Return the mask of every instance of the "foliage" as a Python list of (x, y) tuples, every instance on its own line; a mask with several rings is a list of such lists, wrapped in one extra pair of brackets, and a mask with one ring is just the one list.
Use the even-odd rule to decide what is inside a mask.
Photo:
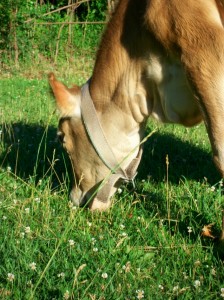
[(7, 46), (8, 40), (8, 34), (10, 31), (10, 22), (11, 8), (9, 4), (9, 1), (11, 0), (2, 0), (0, 4), (0, 22), (1, 26), (0, 29), (0, 49), (2, 49)]
[(15, 1), (9, 0), (3, 0), (0, 5), (0, 20), (1, 24), (0, 35), (0, 44), (3, 67), (5, 62), (7, 65), (9, 61), (14, 61), (16, 65), (23, 61), (45, 58), (55, 62), (62, 59), (63, 60), (74, 56), (74, 53), (79, 53), (83, 48), (95, 51), (102, 30), (103, 25), (75, 24), (68, 25), (72, 21), (83, 21), (87, 22), (92, 21), (105, 21), (107, 6), (107, 1), (103, 0), (83, 2), (74, 12), (70, 9), (52, 13), (50, 13), (56, 9), (68, 4), (64, 1), (57, 1), (54, 5), (49, 2), (37, 5), (36, 1), (19, 0)]

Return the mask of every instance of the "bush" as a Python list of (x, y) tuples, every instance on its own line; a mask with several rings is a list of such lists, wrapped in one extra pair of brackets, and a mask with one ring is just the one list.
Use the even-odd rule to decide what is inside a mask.
[[(50, 12), (56, 9), (67, 5), (68, 1), (54, 1), (54, 5), (47, 0), (45, 3), (39, 4), (34, 0), (1, 0), (0, 9), (0, 22), (2, 25), (0, 29), (0, 47), (2, 55), (1, 62), (10, 61), (14, 61), (17, 65), (21, 61), (43, 57), (55, 61), (55, 57), (62, 60), (67, 52), (69, 55), (75, 51), (77, 53), (84, 49), (95, 50), (104, 25), (82, 24), (75, 24), (69, 25), (69, 21), (85, 21), (89, 22), (96, 21), (105, 21), (107, 12), (107, 0), (90, 0), (79, 5), (75, 11), (70, 9), (52, 13)], [(46, 24), (48, 23), (58, 23), (56, 24)]]

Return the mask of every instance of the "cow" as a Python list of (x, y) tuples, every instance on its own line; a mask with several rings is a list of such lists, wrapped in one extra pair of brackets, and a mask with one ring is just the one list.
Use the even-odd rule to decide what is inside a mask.
[(71, 192), (70, 196), (75, 205), (79, 206), (88, 205), (90, 209), (103, 211), (110, 207), (112, 197), (122, 180), (133, 180), (141, 157), (141, 145), (144, 134), (144, 127), (149, 116), (165, 123), (175, 123), (187, 126), (193, 126), (204, 120), (210, 141), (215, 165), (223, 177), (224, 173), (224, 30), (223, 26), (224, 14), (223, 1), (216, 0), (120, 0), (103, 34), (96, 58), (91, 78), (81, 87), (74, 85), (71, 89), (56, 79), (53, 73), (49, 74), (49, 81), (55, 97), (60, 116), (58, 133), (70, 157), (74, 171), (75, 182)]

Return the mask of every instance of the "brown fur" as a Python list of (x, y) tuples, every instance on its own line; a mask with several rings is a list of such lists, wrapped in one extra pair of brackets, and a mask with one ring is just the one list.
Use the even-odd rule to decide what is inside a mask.
[[(224, 176), (224, 33), (223, 25), (224, 15), (224, 0), (140, 0), (120, 0), (103, 35), (101, 44), (98, 51), (90, 86), (90, 93), (111, 146), (119, 160), (131, 151), (131, 147), (138, 142), (141, 137), (146, 119), (151, 115), (164, 122), (179, 123), (186, 126), (192, 126), (204, 119), (209, 136), (214, 156), (214, 160), (220, 172)], [(80, 183), (81, 192), (86, 193), (95, 185), (106, 176), (107, 170), (94, 151), (83, 127), (82, 120), (77, 118), (80, 98), (80, 88), (69, 89), (57, 81), (54, 76), (50, 74), (50, 82), (56, 97), (57, 103), (62, 115), (72, 118), (60, 126), (71, 149), (71, 158), (79, 181), (84, 173), (84, 177)]]

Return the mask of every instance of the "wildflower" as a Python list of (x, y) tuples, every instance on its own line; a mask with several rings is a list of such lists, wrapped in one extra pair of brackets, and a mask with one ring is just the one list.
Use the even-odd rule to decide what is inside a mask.
[(10, 173), (12, 169), (9, 165), (7, 168), (8, 173), (9, 171)]
[(73, 247), (75, 244), (74, 240), (70, 239), (69, 242), (68, 240), (69, 246)]
[(125, 232), (123, 232), (122, 231), (121, 236), (125, 237), (129, 235)]
[(183, 272), (184, 279), (187, 280), (188, 278), (187, 274), (185, 273), (187, 272)]
[(67, 300), (69, 299), (70, 295), (69, 291), (67, 289), (63, 296), (64, 299)]
[(211, 269), (211, 274), (214, 276), (216, 276), (216, 271), (214, 267)]
[(4, 216), (3, 215), (2, 220), (6, 220), (7, 218), (8, 217)]
[(144, 298), (144, 291), (142, 290), (136, 290), (137, 296), (136, 297), (137, 299), (141, 299)]
[(92, 223), (91, 222), (87, 222), (87, 224), (90, 228), (92, 225)]
[(30, 280), (27, 282), (27, 286), (31, 287), (32, 289), (33, 285), (32, 280)]
[(13, 282), (15, 278), (15, 275), (12, 273), (8, 273), (7, 276), (8, 281)]
[(117, 191), (118, 194), (121, 194), (122, 193), (122, 189), (120, 188), (118, 188)]
[(21, 238), (24, 238), (25, 234), (25, 232), (21, 232), (20, 235)]
[(187, 229), (188, 229), (188, 233), (192, 233), (192, 227), (188, 226)]
[(36, 270), (36, 264), (37, 263), (33, 262), (29, 264), (30, 269), (34, 271)]
[(108, 274), (106, 273), (102, 273), (101, 277), (104, 279), (107, 279), (108, 278)]
[(223, 299), (224, 297), (224, 288), (221, 288), (221, 293), (220, 295)]
[(25, 228), (25, 233), (28, 234), (32, 231), (31, 230), (29, 226), (28, 226), (26, 227)]
[(65, 277), (65, 273), (63, 272), (59, 273), (57, 276), (58, 278), (62, 278), (63, 279)]
[(163, 290), (164, 288), (161, 284), (158, 286), (160, 290)]
[(200, 287), (201, 285), (201, 284), (200, 280), (195, 280), (194, 282), (194, 286), (196, 289)]
[(126, 265), (123, 265), (122, 268), (126, 273), (130, 272), (131, 267), (131, 263), (129, 262), (127, 262)]
[(95, 246), (96, 240), (95, 238), (91, 238), (91, 242), (93, 246), (94, 244)]
[(125, 225), (121, 224), (120, 223), (120, 228), (123, 229), (125, 228)]
[(215, 186), (212, 186), (210, 189), (211, 192), (214, 192), (215, 190)]
[(94, 247), (93, 250), (94, 252), (98, 252), (98, 248)]
[(30, 212), (30, 208), (25, 208), (25, 213), (29, 214)]
[(173, 292), (177, 292), (179, 290), (179, 286), (178, 285), (173, 287)]
[(40, 199), (41, 198), (37, 197), (33, 200), (37, 203), (40, 203)]

